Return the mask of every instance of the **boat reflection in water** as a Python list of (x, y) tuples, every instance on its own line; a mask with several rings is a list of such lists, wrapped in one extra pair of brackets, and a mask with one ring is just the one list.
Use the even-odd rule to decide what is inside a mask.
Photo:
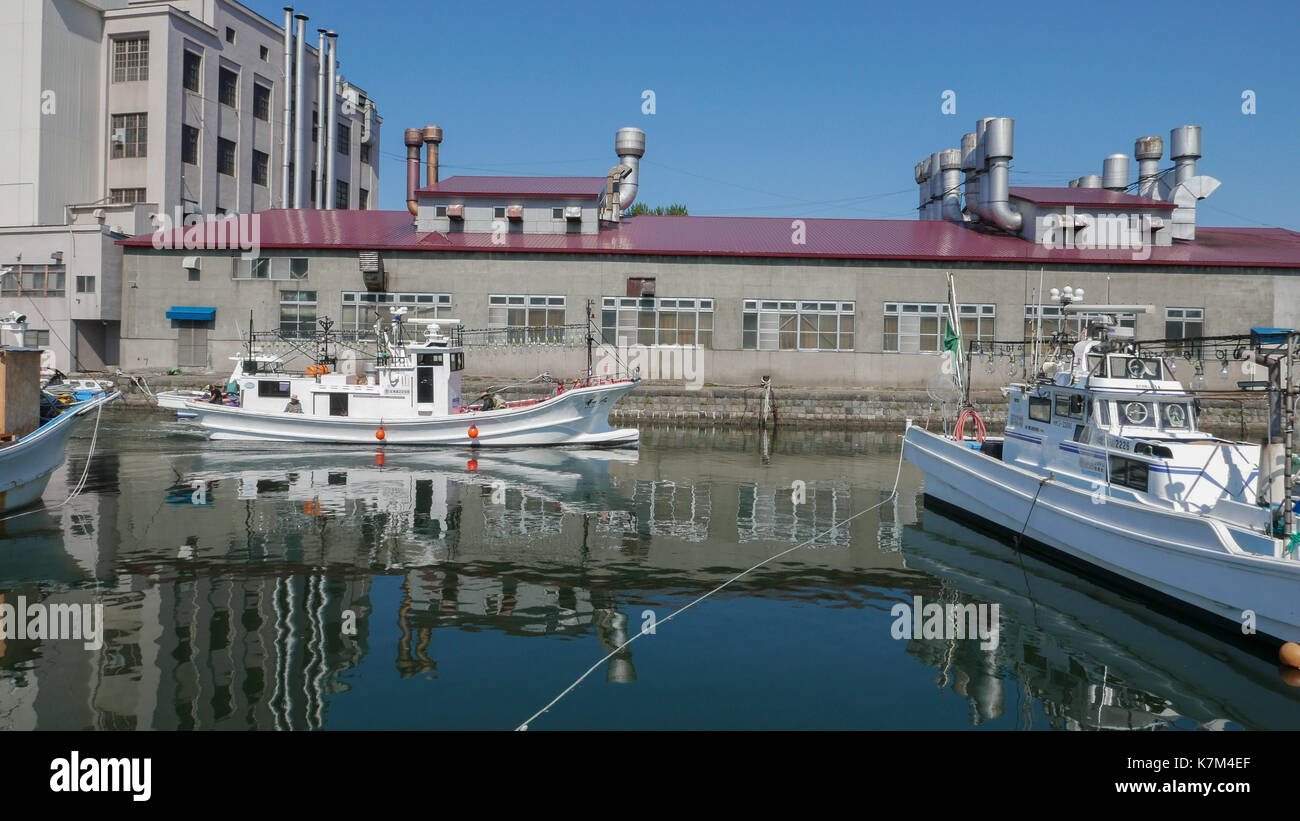
[[(1145, 601), (1103, 588), (1031, 556), (1019, 556), (1011, 546), (978, 533), (934, 510), (925, 510), (919, 522), (905, 530), (903, 553), (908, 566), (944, 581), (938, 599), (959, 604), (999, 603), (1002, 631), (996, 648), (985, 650), (977, 640), (912, 639), (907, 652), (939, 671), (938, 686), (968, 699), (972, 724), (988, 723), (1015, 709), (1014, 725), (1027, 730), (1044, 723), (1049, 729), (1300, 728), (1300, 690), (1288, 685), (1272, 660), (1154, 610)], [(1041, 703), (1041, 713), (1031, 709), (1033, 699)]]

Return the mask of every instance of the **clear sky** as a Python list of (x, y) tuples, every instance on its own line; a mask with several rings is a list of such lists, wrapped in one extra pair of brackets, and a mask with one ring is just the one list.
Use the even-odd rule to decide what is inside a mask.
[[(380, 207), (404, 208), (403, 128), (435, 123), (443, 128), (442, 174), (603, 175), (612, 164), (615, 129), (631, 124), (648, 133), (638, 199), (650, 205), (684, 202), (692, 214), (872, 218), (915, 217), (914, 163), (936, 150), (954, 147), (983, 115), (1017, 119), (1012, 185), (1058, 185), (1083, 174), (1100, 174), (1105, 154), (1132, 151), (1135, 137), (1150, 134), (1165, 138), (1167, 168), (1169, 129), (1186, 123), (1204, 126), (1204, 156), (1198, 169), (1224, 183), (1201, 207), (1200, 224), (1300, 227), (1295, 181), (1280, 180), (1283, 167), (1300, 176), (1300, 97), (1296, 67), (1300, 2), (1143, 4), (1138, 2), (1028, 3), (708, 3), (430, 2), (423, 0), (299, 0), (295, 8), (306, 15), (312, 44), (318, 25), (339, 31), (340, 72), (375, 98), (382, 118)], [(272, 21), (282, 21), (284, 0), (243, 0)], [(941, 113), (944, 91), (956, 92), (956, 114)], [(642, 114), (644, 90), (655, 92), (655, 114)], [(1255, 114), (1242, 113), (1245, 90), (1254, 91)]]

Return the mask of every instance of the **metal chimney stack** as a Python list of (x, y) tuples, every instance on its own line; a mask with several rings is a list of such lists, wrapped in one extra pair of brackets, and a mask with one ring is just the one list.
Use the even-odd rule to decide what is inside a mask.
[(929, 218), (927, 212), (929, 201), (929, 188), (928, 184), (929, 174), (929, 157), (915, 164), (914, 176), (918, 186), (919, 195), (918, 210), (918, 219), (924, 220)]
[(1197, 175), (1197, 160), (1202, 157), (1202, 132), (1201, 127), (1197, 126), (1186, 125), (1170, 130), (1170, 157), (1175, 163), (1175, 185)]
[(323, 127), (323, 114), (326, 89), (327, 62), (325, 58), (326, 52), (326, 29), (318, 28), (318, 59), (317, 96), (317, 131), (315, 168), (313, 172), (314, 186), (313, 207), (319, 209), (324, 207), (324, 182), (325, 152), (329, 136)]
[(338, 149), (336, 144), (337, 126), (337, 32), (327, 30), (328, 69), (326, 95), (326, 109), (328, 113), (328, 125), (326, 125), (322, 116), (322, 130), (328, 129), (329, 138), (325, 169), (327, 194), (324, 206), (328, 210), (335, 208), (336, 192), (335, 160)]
[(1157, 178), (1159, 174), (1159, 163), (1163, 155), (1164, 147), (1162, 138), (1155, 136), (1147, 136), (1136, 139), (1134, 149), (1134, 156), (1138, 163), (1138, 195), (1144, 197), (1155, 199), (1160, 199), (1158, 192)]
[(422, 143), (422, 133), (420, 129), (408, 128), (404, 132), (404, 142), (407, 152), (406, 167), (406, 197), (408, 210), (413, 218), (418, 217), (418, 200), (415, 192), (419, 186), (418, 185), (420, 158), (420, 147)]
[(439, 160), (439, 147), (443, 137), (442, 129), (435, 125), (426, 125), (422, 131), (422, 136), (426, 151), (426, 186), (432, 186), (439, 182), (440, 175)]
[(639, 187), (639, 159), (645, 155), (646, 133), (640, 129), (632, 127), (623, 127), (616, 132), (616, 155), (621, 159), (621, 164), (631, 169), (619, 183), (619, 212), (626, 211), (635, 201)]
[(1103, 163), (1102, 187), (1115, 192), (1122, 193), (1127, 190), (1129, 182), (1129, 158), (1126, 154), (1116, 153), (1107, 156)]
[(292, 98), (291, 89), (292, 85), (293, 23), (293, 7), (284, 7), (285, 17), (284, 23), (283, 46), (284, 50), (282, 91), (284, 100), (282, 112), (283, 122), (282, 139), (281, 208), (290, 208), (292, 203), (290, 167), (292, 163)]
[(962, 209), (961, 190), (962, 176), (961, 172), (962, 160), (962, 151), (949, 148), (939, 153), (941, 174), (940, 207), (943, 218), (951, 221), (964, 222)]
[(930, 175), (929, 180), (929, 201), (928, 212), (932, 220), (942, 220), (942, 204), (944, 193), (941, 159), (941, 152), (935, 152), (930, 155), (929, 162)]
[(294, 71), (294, 79), (296, 100), (294, 133), (293, 137), (295, 158), (293, 180), (293, 208), (298, 209), (303, 208), (303, 185), (306, 171), (303, 156), (304, 138), (304, 121), (306, 110), (304, 87), (305, 24), (308, 19), (307, 15), (295, 14), (297, 23), (295, 53), (296, 65)]
[(1014, 120), (1008, 117), (988, 118), (985, 128), (983, 144), (988, 169), (986, 179), (980, 183), (986, 202), (985, 218), (1010, 233), (1018, 233), (1023, 225), (1023, 216), (1009, 206), (1009, 167), (1014, 148)]
[(1087, 188), (1098, 189), (1102, 188), (1102, 178), (1098, 175), (1093, 174), (1080, 177), (1078, 181), (1079, 183), (1078, 187), (1083, 188)]
[(966, 218), (971, 221), (978, 221), (977, 207), (979, 200), (979, 184), (976, 165), (977, 135), (973, 132), (963, 135), (961, 143), (961, 167), (965, 180), (965, 203), (963, 211)]

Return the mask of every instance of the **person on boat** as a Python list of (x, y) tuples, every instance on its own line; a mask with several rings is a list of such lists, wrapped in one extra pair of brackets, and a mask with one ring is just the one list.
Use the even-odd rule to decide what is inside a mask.
[(224, 395), (221, 389), (214, 386), (209, 402), (213, 404), (223, 404)]
[(478, 410), (495, 410), (504, 409), (507, 405), (499, 395), (489, 391), (484, 391), (479, 397), (481, 403)]
[(298, 397), (296, 395), (292, 395), (284, 410), (287, 413), (303, 413), (303, 409)]

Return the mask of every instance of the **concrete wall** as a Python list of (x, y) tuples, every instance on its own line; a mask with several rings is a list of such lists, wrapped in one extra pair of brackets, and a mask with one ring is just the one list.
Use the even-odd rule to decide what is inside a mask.
[[(624, 296), (628, 277), (655, 277), (658, 297), (712, 298), (715, 306), (713, 348), (686, 365), (699, 370), (691, 376), (703, 384), (750, 385), (771, 374), (776, 385), (928, 387), (939, 373), (938, 355), (883, 353), (883, 304), (894, 301), (943, 302), (946, 297), (945, 271), (955, 271), (959, 302), (996, 304), (996, 339), (1017, 340), (1023, 336), (1025, 306), (1039, 286), (1039, 268), (929, 263), (468, 253), (384, 254), (390, 292), (451, 293), (453, 315), (471, 329), (487, 327), (489, 294), (565, 295), (568, 323), (582, 323), (585, 299), (594, 299), (599, 323), (601, 296)], [(341, 317), (340, 291), (364, 291), (355, 252), (293, 252), (310, 259), (308, 277), (302, 281), (231, 280), (229, 255), (205, 256), (201, 282), (187, 282), (181, 253), (132, 248), (125, 253), (123, 279), (140, 285), (123, 291), (123, 367), (162, 367), (174, 357), (176, 333), (163, 315), (170, 305), (210, 305), (218, 308), (211, 346), (214, 363), (237, 351), (240, 331), (247, 327), (250, 308), (257, 329), (277, 328), (280, 290), (316, 290), (319, 316)], [(1275, 301), (1297, 292), (1297, 274), (1262, 270), (1120, 266), (1061, 266), (1043, 271), (1043, 288), (1084, 287), (1099, 302), (1154, 304), (1156, 312), (1137, 317), (1137, 338), (1164, 338), (1164, 307), (1203, 307), (1207, 335), (1245, 332), (1251, 325), (1275, 322), (1297, 309), (1279, 309)], [(853, 301), (857, 304), (855, 352), (741, 351), (742, 300), (750, 298)], [(571, 376), (586, 363), (582, 348), (537, 346), (475, 352), (466, 362), (469, 373), (519, 377), (543, 371)], [(1006, 359), (972, 367), (974, 386), (994, 388), (1008, 380)], [(1211, 362), (1204, 368), (1213, 388), (1242, 377), (1235, 373), (1221, 383)], [(1186, 362), (1175, 375), (1190, 378), (1193, 366)]]

